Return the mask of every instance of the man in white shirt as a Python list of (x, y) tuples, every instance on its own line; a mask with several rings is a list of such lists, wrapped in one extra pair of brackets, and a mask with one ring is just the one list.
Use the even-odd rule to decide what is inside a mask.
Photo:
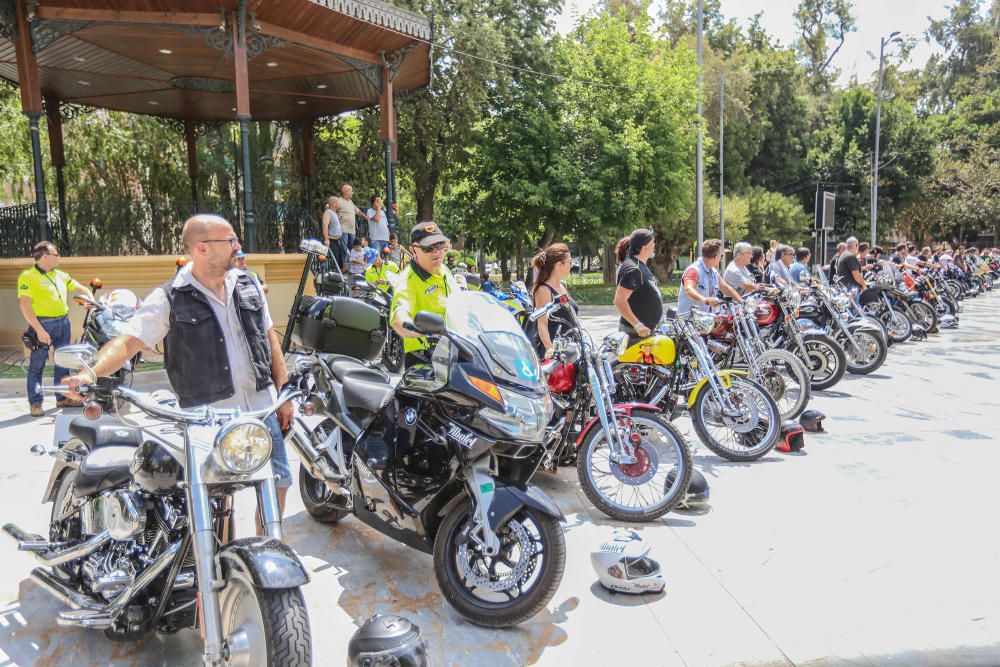
[(733, 259), (727, 266), (723, 276), (723, 281), (742, 295), (750, 292), (756, 289), (756, 283), (752, 275), (746, 267), (752, 258), (752, 246), (746, 242), (738, 242), (733, 248)]

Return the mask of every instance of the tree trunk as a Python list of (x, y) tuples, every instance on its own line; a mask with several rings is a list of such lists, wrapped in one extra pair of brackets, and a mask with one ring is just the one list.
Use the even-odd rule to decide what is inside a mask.
[(503, 282), (509, 282), (511, 279), (509, 268), (508, 255), (505, 253), (500, 256), (501, 277)]
[(525, 280), (524, 267), (524, 260), (523, 241), (519, 239), (515, 243), (516, 257), (516, 275), (519, 280)]
[(616, 245), (613, 243), (605, 246), (603, 250), (602, 261), (603, 282), (607, 285), (614, 284), (617, 260), (615, 253)]
[(546, 228), (545, 232), (542, 238), (539, 243), (538, 247), (542, 249), (546, 249), (552, 244), (554, 239), (556, 235), (555, 230), (550, 228)]
[(658, 249), (657, 253), (650, 262), (650, 268), (659, 281), (666, 281), (670, 279), (673, 272), (675, 259), (667, 249), (662, 250)]

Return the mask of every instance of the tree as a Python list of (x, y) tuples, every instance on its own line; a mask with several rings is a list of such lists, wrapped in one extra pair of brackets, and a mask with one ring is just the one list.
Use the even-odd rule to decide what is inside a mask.
[(843, 45), (847, 34), (856, 30), (856, 25), (850, 0), (801, 0), (795, 13), (795, 21), (799, 36), (795, 46), (806, 68), (815, 92), (826, 92), (835, 78), (836, 70), (830, 66), (833, 60)]

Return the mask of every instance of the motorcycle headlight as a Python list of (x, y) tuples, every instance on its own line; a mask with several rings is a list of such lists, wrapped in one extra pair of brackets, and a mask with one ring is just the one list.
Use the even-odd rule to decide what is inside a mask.
[(699, 311), (691, 310), (691, 321), (698, 333), (703, 334), (708, 334), (714, 327), (715, 319), (712, 314)]
[(797, 309), (801, 303), (802, 299), (801, 295), (796, 289), (790, 288), (786, 288), (784, 291), (784, 295), (787, 302), (788, 302), (792, 309)]
[(533, 398), (500, 387), (499, 390), (504, 402), (504, 410), (499, 410), (489, 407), (480, 408), (479, 415), (487, 422), (512, 438), (531, 441), (541, 441), (551, 416), (552, 402), (548, 392), (544, 392), (544, 397)]
[(745, 313), (749, 315), (754, 315), (756, 308), (762, 300), (758, 297), (751, 297), (743, 300), (743, 308)]
[(844, 312), (848, 310), (850, 303), (850, 297), (843, 295), (838, 295), (833, 298), (834, 305), (839, 311)]
[(215, 450), (220, 461), (231, 472), (241, 474), (250, 474), (262, 467), (270, 457), (272, 448), (272, 441), (269, 429), (257, 419), (238, 419), (228, 424), (221, 429), (216, 437)]

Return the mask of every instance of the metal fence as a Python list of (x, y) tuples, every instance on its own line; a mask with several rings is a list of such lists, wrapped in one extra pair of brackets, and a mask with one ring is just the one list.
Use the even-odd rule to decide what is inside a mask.
[[(80, 200), (67, 202), (67, 235), (63, 230), (56, 205), (49, 204), (48, 225), (48, 238), (57, 244), (64, 255), (102, 255), (173, 254), (182, 252), (180, 237), (184, 221), (194, 213), (216, 213), (230, 221), (246, 246), (246, 235), (243, 227), (241, 207), (225, 201), (203, 201), (141, 202), (126, 200)], [(320, 236), (319, 219), (299, 203), (273, 201), (255, 202), (256, 250), (263, 253), (295, 252), (302, 238)], [(0, 258), (27, 257), (32, 245), (40, 239), (36, 204), (0, 207)], [(363, 233), (363, 225), (359, 225), (359, 233)]]

